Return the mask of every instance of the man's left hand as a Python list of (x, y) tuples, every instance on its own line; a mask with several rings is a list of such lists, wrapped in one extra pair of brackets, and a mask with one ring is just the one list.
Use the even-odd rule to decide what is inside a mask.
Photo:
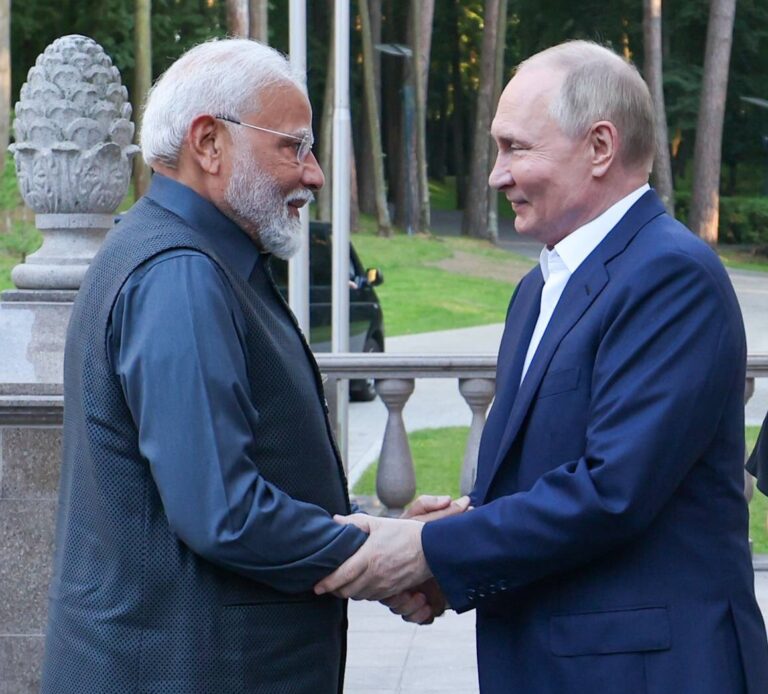
[(332, 593), (343, 598), (378, 600), (386, 599), (422, 583), (432, 576), (422, 550), (421, 541), (422, 522), (416, 520), (380, 518), (359, 514), (348, 516), (334, 516), (339, 524), (352, 524), (369, 534), (369, 538), (356, 553), (349, 558), (331, 574), (317, 584), (314, 589), (316, 594)]
[(435, 579), (431, 578), (410, 590), (395, 595), (382, 601), (385, 606), (389, 607), (391, 612), (402, 617), (403, 621), (424, 625), (431, 624), (436, 617), (440, 617), (448, 607), (445, 597)]

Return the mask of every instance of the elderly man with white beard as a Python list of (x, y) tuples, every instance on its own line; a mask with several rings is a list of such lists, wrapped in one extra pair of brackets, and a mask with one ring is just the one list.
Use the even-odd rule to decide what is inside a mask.
[(299, 210), (325, 182), (312, 150), (311, 111), (303, 80), (280, 54), (254, 41), (224, 40), (198, 45), (176, 61), (154, 86), (148, 98), (141, 137), (144, 158), (155, 171), (150, 190), (110, 233), (90, 269), (74, 304), (65, 357), (65, 417), (60, 502), (42, 693), (269, 694), (330, 694), (342, 691), (346, 634), (346, 601), (332, 596), (316, 597), (311, 588), (353, 554), (367, 537), (359, 528), (335, 524), (331, 516), (351, 512), (345, 477), (330, 429), (318, 369), (307, 344), (270, 277), (269, 256), (290, 257), (299, 244)]

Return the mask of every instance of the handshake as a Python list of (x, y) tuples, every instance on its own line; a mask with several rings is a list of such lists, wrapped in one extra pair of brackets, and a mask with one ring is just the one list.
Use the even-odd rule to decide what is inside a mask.
[(431, 573), (422, 549), (421, 534), (424, 523), (465, 512), (469, 509), (469, 496), (453, 500), (449, 496), (439, 497), (423, 495), (419, 497), (399, 519), (378, 517), (361, 514), (333, 517), (339, 524), (353, 524), (370, 535), (365, 543), (335, 571), (318, 583), (314, 589), (316, 594), (332, 593), (338, 597), (380, 601), (405, 620), (421, 624), (428, 624), (445, 611), (447, 604), (440, 588)]

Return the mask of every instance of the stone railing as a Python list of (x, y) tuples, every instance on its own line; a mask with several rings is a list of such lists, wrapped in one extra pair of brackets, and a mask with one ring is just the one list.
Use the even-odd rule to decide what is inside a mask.
[(388, 412), (377, 474), (376, 488), (378, 497), (391, 514), (400, 511), (413, 499), (416, 487), (414, 467), (402, 414), (403, 408), (413, 392), (415, 379), (430, 378), (458, 378), (458, 388), (472, 412), (472, 420), (462, 467), (460, 486), (462, 493), (467, 493), (473, 486), (480, 438), (485, 421), (485, 414), (494, 395), (496, 362), (496, 356), (463, 355), (439, 356), (376, 354), (316, 354), (321, 371), (330, 378), (352, 379), (371, 378), (376, 379), (376, 389)]
[[(397, 514), (414, 498), (416, 486), (415, 472), (402, 411), (414, 389), (415, 380), (427, 378), (454, 378), (458, 380), (458, 388), (471, 410), (472, 418), (461, 471), (460, 486), (461, 493), (469, 493), (474, 483), (480, 439), (488, 407), (494, 395), (496, 360), (494, 356), (463, 355), (431, 356), (383, 354), (317, 354), (317, 360), (321, 370), (328, 378), (348, 379), (375, 378), (377, 391), (387, 409), (388, 415), (377, 472), (376, 489), (378, 498), (390, 514)], [(745, 403), (753, 396), (756, 378), (768, 378), (768, 354), (757, 354), (748, 356), (747, 375), (745, 386)], [(745, 494), (751, 498), (753, 480), (747, 475)]]

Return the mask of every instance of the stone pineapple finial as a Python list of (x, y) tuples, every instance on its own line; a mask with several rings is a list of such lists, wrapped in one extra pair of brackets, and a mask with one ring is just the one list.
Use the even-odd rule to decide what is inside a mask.
[(19, 186), (25, 202), (36, 213), (36, 224), (44, 236), (43, 246), (13, 270), (12, 278), (19, 289), (77, 289), (90, 261), (112, 223), (112, 216), (128, 189), (131, 171), (131, 159), (140, 149), (132, 143), (134, 129), (127, 91), (109, 57), (96, 42), (84, 36), (72, 35), (57, 39), (39, 56), (22, 89), (14, 123), (16, 143), (9, 147), (14, 155)]

